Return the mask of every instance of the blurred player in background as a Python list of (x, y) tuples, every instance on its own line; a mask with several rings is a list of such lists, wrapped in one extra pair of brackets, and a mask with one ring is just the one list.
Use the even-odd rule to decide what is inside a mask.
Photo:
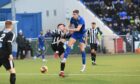
[(71, 46), (77, 41), (81, 42), (80, 43), (80, 48), (82, 56), (82, 63), (83, 65), (81, 70), (82, 72), (85, 71), (86, 65), (86, 59), (85, 44), (85, 33), (86, 35), (85, 23), (84, 19), (79, 15), (79, 10), (74, 10), (73, 12), (73, 16), (70, 21), (70, 25), (69, 26), (70, 28), (73, 27), (73, 29), (66, 29), (70, 32), (74, 32), (73, 33), (69, 41), (65, 51), (63, 60), (61, 62), (61, 70), (59, 76), (64, 77), (65, 76), (64, 73), (65, 65), (67, 58), (70, 53), (71, 49)]
[[(53, 51), (54, 49), (55, 54), (59, 54), (57, 55), (61, 58), (63, 58), (64, 50), (65, 52), (65, 47), (64, 47), (67, 43), (66, 44), (66, 40), (70, 38), (70, 35), (68, 31), (67, 33), (67, 31), (64, 24), (58, 24), (57, 28), (59, 31), (59, 35), (58, 35), (58, 32), (57, 32), (56, 31), (53, 36), (55, 36), (52, 38), (60, 38), (56, 40), (52, 40), (55, 41), (51, 44)], [(57, 33), (57, 34), (55, 34), (55, 33)]]
[(15, 84), (16, 78), (16, 72), (14, 66), (12, 52), (12, 43), (15, 38), (15, 36), (13, 32), (12, 33), (13, 27), (13, 25), (11, 21), (6, 21), (5, 24), (5, 29), (2, 31), (0, 31), (0, 67), (3, 65), (6, 69), (7, 70), (10, 72), (10, 84)]
[[(37, 41), (38, 50), (37, 57), (41, 57), (40, 56), (42, 57), (42, 61), (45, 62), (46, 61), (45, 56), (45, 49), (46, 51), (45, 44), (45, 37), (43, 36), (43, 32), (41, 31), (39, 36), (38, 37), (38, 43)], [(36, 60), (36, 57), (35, 58)]]
[[(97, 27), (95, 22), (94, 22), (90, 25), (92, 25), (92, 29), (91, 27), (87, 32), (87, 39), (89, 36), (90, 43), (91, 55), (92, 65), (96, 65), (96, 53), (98, 45), (101, 39), (100, 40), (102, 33), (98, 27)], [(87, 43), (87, 42), (86, 41), (86, 43)]]

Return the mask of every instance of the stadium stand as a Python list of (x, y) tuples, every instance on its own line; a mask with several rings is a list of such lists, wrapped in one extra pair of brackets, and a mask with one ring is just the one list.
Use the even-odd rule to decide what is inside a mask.
[(139, 0), (132, 0), (132, 2), (131, 3), (127, 2), (126, 2), (123, 0), (82, 0), (82, 1), (87, 7), (88, 8), (94, 13), (98, 16), (99, 16), (101, 20), (105, 22), (112, 30), (119, 35), (126, 35), (128, 33), (132, 34), (133, 31), (139, 31), (140, 33), (140, 5)]

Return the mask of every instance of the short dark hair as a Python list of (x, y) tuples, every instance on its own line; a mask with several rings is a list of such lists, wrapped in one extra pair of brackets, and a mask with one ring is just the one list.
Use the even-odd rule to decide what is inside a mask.
[(5, 21), (5, 28), (7, 28), (13, 24), (12, 21)]
[(97, 23), (93, 22), (91, 23), (94, 25)]
[(75, 13), (79, 14), (79, 9), (78, 11), (77, 9), (72, 12)]
[(57, 28), (62, 25), (65, 27), (65, 25), (61, 23), (57, 25)]

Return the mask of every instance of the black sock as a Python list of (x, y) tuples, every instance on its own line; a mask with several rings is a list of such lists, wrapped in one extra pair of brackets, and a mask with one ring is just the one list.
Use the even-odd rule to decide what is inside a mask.
[(96, 62), (96, 54), (94, 54), (94, 62)]
[(10, 84), (15, 84), (16, 80), (16, 75), (17, 74), (13, 73), (11, 74), (10, 75)]
[(95, 62), (96, 60), (96, 54), (95, 53), (91, 53), (91, 60)]
[(94, 55), (95, 54), (91, 53), (91, 60), (93, 63), (94, 59)]
[(61, 63), (61, 71), (64, 71), (65, 65), (65, 63)]

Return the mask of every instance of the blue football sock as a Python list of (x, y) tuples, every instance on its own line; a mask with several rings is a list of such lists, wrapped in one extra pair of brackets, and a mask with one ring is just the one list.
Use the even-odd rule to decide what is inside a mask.
[(42, 55), (42, 59), (45, 59), (45, 55)]
[(85, 65), (86, 63), (86, 52), (84, 51), (81, 52), (82, 56), (82, 64)]
[(67, 45), (67, 47), (64, 54), (64, 58), (67, 58), (70, 53), (71, 49), (71, 47)]

